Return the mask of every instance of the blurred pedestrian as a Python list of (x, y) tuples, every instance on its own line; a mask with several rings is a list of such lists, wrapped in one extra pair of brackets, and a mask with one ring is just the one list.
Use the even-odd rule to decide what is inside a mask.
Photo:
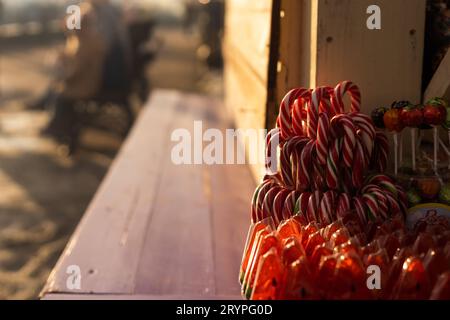
[(102, 79), (103, 67), (107, 46), (100, 33), (99, 28), (96, 22), (98, 18), (91, 2), (85, 2), (81, 4), (81, 28), (67, 31), (65, 47), (58, 57), (56, 72), (54, 79), (47, 93), (44, 98), (40, 103), (46, 104), (54, 102), (54, 112), (53, 117), (44, 132), (57, 137), (68, 134), (73, 126), (75, 117), (74, 110), (74, 104), (79, 100), (89, 98), (96, 94), (100, 88)]
[(101, 92), (108, 90), (112, 91), (119, 90), (128, 83), (129, 66), (131, 63), (126, 29), (121, 19), (120, 11), (111, 5), (108, 0), (89, 0), (81, 3), (81, 29), (68, 31), (65, 47), (58, 59), (58, 66), (55, 78), (48, 91), (37, 104), (45, 105), (54, 104), (53, 116), (48, 126), (43, 132), (57, 138), (63, 138), (72, 137), (77, 134), (77, 119), (75, 111), (75, 104), (79, 101), (83, 101), (94, 98)]

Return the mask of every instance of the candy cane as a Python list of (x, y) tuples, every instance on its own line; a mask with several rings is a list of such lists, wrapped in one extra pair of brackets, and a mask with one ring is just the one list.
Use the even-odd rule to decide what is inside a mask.
[(319, 88), (312, 91), (309, 106), (307, 109), (307, 133), (308, 137), (312, 139), (316, 139), (317, 135), (317, 131), (319, 114), (319, 108), (321, 101), (323, 93), (323, 92), (324, 91)]
[(330, 121), (327, 113), (322, 112), (324, 113), (320, 113), (319, 118), (318, 124), (317, 135), (316, 149), (318, 162), (323, 166), (327, 165), (328, 145), (329, 141), (330, 129)]
[(266, 172), (269, 174), (276, 174), (277, 172), (278, 167), (277, 160), (277, 155), (276, 151), (278, 146), (280, 143), (280, 129), (278, 128), (274, 128), (268, 132), (266, 139), (266, 162), (265, 160)]
[(389, 211), (388, 205), (388, 201), (384, 193), (380, 190), (372, 190), (369, 194), (373, 195), (376, 199), (378, 204), (378, 211), (384, 220), (388, 218), (388, 209)]
[(295, 139), (290, 139), (283, 145), (280, 156), (281, 168), (281, 173), (285, 186), (289, 187), (293, 187), (294, 185), (294, 180), (292, 174), (292, 170), (291, 157), (296, 141)]
[(301, 153), (300, 162), (300, 166), (298, 169), (298, 186), (299, 190), (305, 190), (309, 188), (310, 184), (311, 173), (312, 165), (312, 159), (313, 149), (315, 146), (315, 140), (310, 140), (303, 149)]
[(345, 106), (343, 100), (345, 93), (350, 93), (351, 99), (351, 112), (360, 112), (361, 96), (359, 89), (356, 85), (349, 81), (343, 81), (336, 86), (334, 92), (331, 99), (334, 110), (338, 113), (345, 113)]
[(347, 214), (351, 207), (350, 206), (350, 196), (346, 193), (342, 193), (339, 195), (336, 213), (337, 218), (342, 218)]
[(353, 121), (357, 127), (357, 132), (361, 137), (364, 143), (366, 157), (367, 159), (367, 163), (369, 162), (372, 154), (374, 140), (376, 136), (376, 131), (372, 121), (370, 117), (361, 113), (351, 113), (351, 117)]
[(375, 143), (376, 157), (373, 159), (374, 163), (370, 166), (374, 169), (378, 169), (376, 170), (382, 173), (386, 171), (388, 159), (388, 155), (389, 145), (388, 140), (386, 136), (383, 132), (378, 131), (377, 133), (376, 131)]
[(320, 221), (323, 225), (327, 225), (331, 223), (333, 218), (332, 211), (334, 209), (335, 201), (335, 193), (332, 191), (328, 191), (323, 194), (320, 204), (319, 209), (319, 217)]
[(352, 202), (353, 207), (354, 207), (358, 217), (361, 223), (361, 226), (365, 226), (367, 222), (367, 220), (365, 210), (365, 205), (361, 198), (359, 197), (353, 197)]
[(273, 209), (272, 209), (274, 220), (277, 224), (281, 221), (283, 220), (283, 212), (285, 201), (287, 197), (292, 191), (287, 189), (282, 189), (275, 197), (273, 203)]
[(311, 95), (311, 90), (301, 89), (296, 92), (296, 99), (293, 106), (292, 111), (292, 127), (294, 134), (300, 136), (304, 136), (303, 121), (303, 112), (305, 108), (306, 104), (310, 99)]
[(262, 207), (261, 214), (262, 215), (258, 216), (258, 220), (260, 221), (266, 218), (273, 216), (273, 204), (274, 200), (277, 195), (282, 189), (280, 186), (274, 186), (267, 192), (264, 198)]
[(307, 215), (307, 211), (309, 199), (311, 195), (311, 193), (309, 192), (302, 192), (297, 200), (296, 207), (298, 207), (298, 213), (303, 216), (306, 217)]
[(364, 173), (366, 169), (366, 163), (364, 150), (361, 139), (359, 136), (357, 139), (355, 156), (354, 159), (352, 169), (352, 183), (353, 187), (357, 188), (357, 189), (362, 187), (363, 183), (364, 175)]
[(365, 205), (368, 210), (367, 210), (369, 218), (371, 218), (373, 220), (377, 220), (379, 216), (379, 209), (378, 202), (376, 198), (373, 194), (365, 194), (362, 196), (362, 200), (363, 200)]
[(301, 88), (297, 88), (288, 92), (283, 99), (280, 105), (279, 118), (279, 126), (281, 130), (281, 135), (283, 139), (287, 139), (293, 135), (292, 120), (292, 108), (295, 101), (298, 97), (303, 95), (305, 91), (309, 92), (308, 89)]
[(298, 196), (298, 192), (296, 191), (292, 191), (286, 198), (285, 200), (283, 209), (282, 214), (284, 220), (286, 220), (290, 218), (293, 214), (296, 203)]
[(257, 207), (259, 194), (261, 190), (264, 186), (268, 184), (272, 184), (273, 186), (274, 182), (273, 181), (269, 179), (270, 180), (265, 180), (259, 185), (257, 187), (252, 197), (251, 210), (251, 214), (252, 222), (254, 223), (258, 221), (257, 214), (258, 209)]
[(351, 168), (353, 162), (354, 150), (356, 142), (356, 128), (350, 116), (348, 115), (341, 114), (332, 118), (330, 126), (330, 129), (333, 136), (338, 137), (340, 136), (340, 133), (343, 133), (342, 156), (343, 162), (346, 167)]
[(333, 107), (332, 108), (331, 98), (334, 93), (334, 88), (328, 87), (319, 87), (322, 91), (322, 97), (320, 105), (319, 112), (323, 112), (327, 113), (330, 117), (334, 116), (336, 113)]
[(331, 148), (328, 154), (327, 161), (326, 181), (327, 183), (328, 188), (333, 189), (338, 189), (339, 185), (338, 171), (339, 167), (338, 168), (340, 149), (341, 151), (341, 140), (339, 139), (334, 139), (336, 140), (332, 143)]
[(281, 170), (281, 174), (284, 182), (287, 187), (295, 187), (296, 183), (293, 177), (297, 178), (297, 171), (299, 170), (297, 165), (299, 157), (294, 159), (294, 161), (291, 161), (291, 157), (294, 155), (298, 155), (298, 153), (302, 151), (303, 147), (309, 140), (304, 137), (294, 137), (290, 139), (283, 145), (281, 155), (280, 153)]
[(259, 221), (259, 219), (262, 215), (263, 217), (262, 208), (264, 201), (266, 195), (272, 187), (276, 186), (276, 184), (274, 182), (270, 181), (268, 183), (263, 185), (259, 191), (257, 197), (255, 214), (256, 216), (256, 220), (254, 221)]
[[(326, 184), (325, 182), (324, 175), (324, 168), (316, 161), (312, 161), (312, 167), (311, 184), (313, 189), (316, 190), (322, 190)], [(317, 156), (316, 155), (316, 151), (315, 153), (313, 149), (313, 157)]]
[(320, 192), (321, 191), (314, 191), (309, 198), (307, 210), (307, 218), (309, 222), (313, 222), (314, 221), (319, 222), (318, 211), (320, 203), (322, 196)]

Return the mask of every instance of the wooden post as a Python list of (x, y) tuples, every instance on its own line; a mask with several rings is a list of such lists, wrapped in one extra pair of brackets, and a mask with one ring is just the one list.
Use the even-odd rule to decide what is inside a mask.
[[(362, 110), (367, 113), (377, 106), (386, 106), (395, 100), (410, 100), (414, 103), (419, 103), (421, 99), (421, 84), (425, 15), (425, 0), (287, 0), (283, 0), (281, 8), (286, 10), (281, 25), (280, 63), (287, 68), (279, 74), (279, 99), (288, 88), (299, 86), (313, 87), (321, 85), (335, 85), (342, 80), (353, 80), (362, 90)], [(366, 22), (370, 15), (366, 13), (368, 7), (375, 4), (381, 8), (381, 30), (368, 30)], [(296, 65), (293, 60), (300, 61)]]
[[(225, 82), (225, 103), (232, 116), (236, 127), (242, 129), (262, 129), (266, 128), (269, 85), (269, 71), (272, 10), (272, 0), (228, 0), (226, 4), (225, 33), (223, 50), (226, 63), (224, 72)], [(264, 174), (264, 165), (252, 165), (251, 170), (258, 181)], [(250, 145), (245, 145), (247, 156), (250, 149)], [(264, 148), (264, 143), (257, 147)]]

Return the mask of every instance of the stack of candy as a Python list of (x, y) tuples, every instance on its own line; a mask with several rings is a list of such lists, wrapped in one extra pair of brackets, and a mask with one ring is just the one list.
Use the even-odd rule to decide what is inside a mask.
[[(350, 213), (342, 218), (322, 227), (316, 222), (305, 224), (298, 215), (285, 220), (275, 228), (271, 217), (252, 225), (241, 266), (240, 275), (243, 293), (247, 299), (259, 300), (287, 299), (291, 300), (318, 299), (450, 299), (450, 232), (447, 220), (430, 223), (422, 220), (413, 231), (407, 231), (403, 223), (403, 217), (399, 215), (382, 222), (371, 222), (365, 227), (361, 226), (355, 216)], [(378, 268), (377, 281), (370, 278), (374, 266)]]
[[(384, 174), (388, 158), (388, 144), (386, 136), (381, 132), (376, 130), (371, 118), (359, 112), (361, 97), (357, 86), (346, 80), (334, 88), (322, 87), (312, 90), (302, 88), (291, 90), (281, 102), (276, 128), (269, 132), (267, 139), (267, 174), (254, 193), (251, 210), (252, 221), (243, 257), (240, 277), (243, 293), (247, 298), (261, 299), (324, 298), (368, 298), (374, 295), (367, 290), (365, 265), (376, 262), (386, 268), (402, 263), (411, 256), (415, 257), (414, 266), (418, 265), (424, 247), (438, 249), (444, 240), (449, 238), (448, 226), (443, 227), (435, 246), (430, 241), (418, 240), (422, 252), (407, 251), (414, 236), (404, 231), (403, 220), (407, 203), (405, 192), (394, 179)], [(404, 287), (399, 283), (397, 291), (383, 290), (383, 297), (401, 297)], [(280, 169), (274, 164), (276, 156), (273, 146), (278, 140), (280, 151)], [(343, 102), (346, 92), (351, 96), (351, 108), (347, 113)], [(399, 275), (402, 264), (399, 270), (388, 273)], [(448, 275), (438, 283), (448, 281)], [(449, 269), (446, 261), (445, 270)]]

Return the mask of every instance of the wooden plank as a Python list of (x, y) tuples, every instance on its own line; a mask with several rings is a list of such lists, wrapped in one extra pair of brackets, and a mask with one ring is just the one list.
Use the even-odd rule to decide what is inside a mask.
[(272, 0), (227, 0), (226, 2), (227, 8), (226, 6), (227, 12), (241, 12), (245, 13), (260, 12), (266, 12), (271, 11), (272, 4)]
[(448, 50), (444, 58), (440, 64), (428, 86), (425, 92), (424, 99), (425, 102), (435, 97), (442, 97), (448, 100), (450, 99), (450, 50)]
[[(204, 172), (205, 181), (210, 189), (209, 196), (211, 200), (211, 211), (213, 236), (216, 291), (216, 295), (221, 296), (240, 296), (240, 289), (236, 284), (236, 270), (239, 270), (246, 235), (250, 221), (250, 201), (256, 185), (248, 165), (236, 165), (216, 165), (205, 167)], [(220, 113), (217, 119), (210, 119), (209, 126), (215, 128), (219, 128), (223, 133), (227, 128), (224, 126), (228, 123), (226, 114)]]
[[(176, 143), (169, 140), (174, 129), (185, 128), (192, 132), (194, 120), (203, 120), (204, 130), (210, 127), (224, 130), (229, 124), (222, 105), (211, 99), (165, 91), (157, 91), (142, 112), (136, 125), (123, 147), (49, 279), (42, 296), (49, 299), (93, 298), (134, 298), (154, 299), (161, 298), (193, 298), (212, 299), (223, 297), (236, 299), (240, 297), (237, 276), (249, 218), (248, 207), (255, 184), (246, 165), (174, 165), (171, 160), (171, 149)], [(70, 265), (78, 265), (82, 272), (80, 291), (66, 288), (66, 268)]]
[[(277, 101), (281, 101), (286, 92), (295, 87), (308, 87), (314, 82), (313, 78), (316, 77), (311, 72), (310, 66), (314, 57), (312, 45), (315, 41), (312, 41), (313, 35), (311, 34), (314, 29), (312, 22), (313, 11), (312, 13), (313, 3), (309, 0), (282, 0), (281, 3), (279, 58), (277, 84)], [(277, 114), (279, 110), (275, 110)]]
[[(148, 216), (154, 203), (153, 197), (157, 190), (160, 177), (160, 163), (167, 160), (160, 151), (166, 144), (169, 124), (173, 119), (173, 110), (169, 108), (145, 108), (136, 125), (113, 164), (67, 247), (50, 276), (44, 291), (49, 292), (119, 293), (132, 293), (134, 286), (134, 279), (145, 234)], [(80, 290), (69, 290), (66, 286), (67, 275), (66, 270), (69, 265), (77, 265), (81, 268), (82, 285)], [(153, 94), (150, 105), (170, 105), (176, 100), (180, 99), (180, 94), (173, 92)], [(159, 129), (153, 131), (150, 136), (148, 130), (153, 127)]]
[(317, 85), (333, 85), (342, 80), (349, 79), (355, 82), (360, 87), (362, 94), (362, 110), (367, 113), (376, 107), (389, 105), (396, 100), (409, 100), (416, 103), (420, 102), (425, 18), (425, 0), (381, 0), (376, 2), (381, 10), (381, 30), (369, 30), (366, 26), (367, 15), (366, 10), (368, 6), (374, 4), (372, 0), (349, 0), (341, 1), (333, 0), (329, 1), (319, 0), (318, 15), (317, 60)]
[[(226, 91), (225, 102), (228, 109), (234, 117), (236, 127), (244, 130), (249, 129), (261, 129), (265, 128), (266, 120), (267, 96), (267, 84), (260, 81), (246, 66), (240, 59), (235, 59), (233, 55), (228, 55), (229, 50), (226, 46), (224, 49), (225, 57), (227, 62), (225, 68), (224, 74)], [(259, 164), (250, 165), (256, 180), (260, 180), (264, 173), (264, 167)], [(247, 143), (245, 146), (247, 155), (250, 147)], [(264, 148), (264, 145), (259, 145), (258, 148)]]
[(234, 300), (238, 301), (243, 299), (239, 296), (216, 296), (212, 297), (196, 296), (192, 296), (188, 297), (184, 296), (176, 296), (154, 295), (122, 295), (100, 294), (48, 294), (41, 300)]
[[(142, 257), (137, 272), (137, 281), (135, 290), (136, 294), (170, 295), (184, 295), (195, 294), (208, 296), (214, 295), (215, 291), (211, 222), (210, 201), (206, 194), (201, 165), (174, 165), (170, 159), (170, 147), (162, 150), (165, 160), (161, 169), (161, 184), (156, 195), (155, 202), (142, 253)], [(192, 134), (194, 121), (205, 117), (200, 113), (207, 108), (208, 100), (186, 96), (177, 106), (177, 114), (170, 128), (170, 132), (177, 128), (187, 128)]]
[(245, 1), (226, 1), (225, 33), (224, 42), (228, 47), (234, 47), (228, 54), (235, 54), (251, 68), (263, 82), (267, 82), (267, 75), (269, 56), (271, 9), (272, 0), (256, 1)]

